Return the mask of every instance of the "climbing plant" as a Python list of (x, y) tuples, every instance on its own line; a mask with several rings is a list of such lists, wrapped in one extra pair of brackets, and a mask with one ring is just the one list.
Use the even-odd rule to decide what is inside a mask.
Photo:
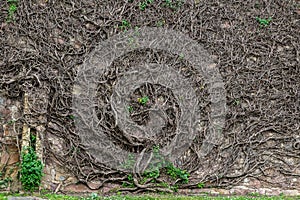
[(41, 161), (42, 160), (39, 160), (34, 147), (34, 146), (36, 146), (31, 144), (35, 144), (36, 138), (37, 137), (32, 134), (30, 136), (30, 146), (24, 148), (21, 154), (22, 159), (21, 166), (20, 174), (21, 176), (20, 180), (22, 184), (24, 190), (29, 191), (33, 191), (37, 189), (40, 186), (42, 177), (43, 177), (43, 165)]
[(29, 152), (22, 151), (22, 161), (20, 175), (21, 173), (21, 178), (20, 178), (23, 188), (28, 191), (32, 191), (38, 188), (40, 185), (43, 174), (43, 167), (42, 163), (37, 157), (36, 153), (32, 147), (30, 147), (26, 150)]

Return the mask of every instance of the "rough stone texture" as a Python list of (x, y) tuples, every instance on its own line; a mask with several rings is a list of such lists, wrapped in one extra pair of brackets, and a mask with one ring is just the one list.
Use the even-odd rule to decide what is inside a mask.
[(46, 112), (47, 114), (47, 107), (49, 99), (48, 91), (44, 90), (39, 90), (38, 88), (32, 87), (28, 92), (28, 101), (30, 106), (28, 107), (31, 113), (35, 112), (40, 114), (39, 115), (34, 117), (28, 116), (26, 116), (29, 123), (31, 127), (35, 129), (36, 135), (36, 153), (39, 159), (43, 161), (43, 150), (42, 143), (43, 143), (45, 127), (47, 123)]
[[(57, 192), (61, 190), (66, 191), (68, 191), (68, 187), (71, 192), (76, 192), (76, 188), (78, 189), (77, 192), (82, 192), (80, 189), (84, 188), (75, 186), (78, 181), (73, 175), (62, 167), (58, 165), (54, 158), (50, 159), (54, 162), (44, 163), (47, 165), (44, 169), (44, 174), (45, 174), (42, 180), (42, 188)], [(70, 186), (74, 184), (74, 187)], [(64, 188), (66, 187), (67, 189)]]
[[(1, 185), (0, 189), (11, 190), (21, 188), (17, 178), (18, 170), (17, 165), (20, 161), (19, 148), (17, 144), (21, 144), (17, 136), (21, 134), (22, 124), (17, 123), (20, 116), (20, 102), (4, 98), (0, 96), (0, 171), (4, 174), (0, 177), (0, 181), (6, 178), (12, 178), (14, 185), (9, 182), (5, 185)], [(300, 179), (296, 177), (288, 179), (288, 178), (280, 176), (274, 169), (265, 170), (265, 174), (271, 177), (273, 181), (280, 183), (280, 187), (270, 187), (265, 183), (256, 179), (249, 177), (242, 180), (239, 186), (235, 186), (229, 189), (187, 189), (179, 190), (180, 193), (190, 195), (196, 194), (225, 195), (252, 195), (256, 194), (265, 195), (278, 195), (283, 194), (289, 196), (300, 196), (300, 191), (296, 188), (300, 186)], [(117, 192), (120, 187), (118, 184), (107, 183), (97, 191), (89, 189), (85, 184), (78, 184), (78, 180), (69, 172), (57, 163), (54, 158), (50, 158), (51, 162), (45, 164), (44, 172), (45, 174), (42, 181), (42, 188), (50, 190), (57, 193), (62, 192), (72, 192), (76, 193), (97, 192), (104, 194), (111, 194)], [(50, 137), (51, 144), (58, 154), (62, 152), (60, 150), (63, 144), (60, 139), (55, 136)], [(41, 152), (44, 128), (44, 125), (36, 126), (36, 130), (39, 135), (38, 149)], [(36, 197), (8, 197), (11, 199), (41, 199)], [(40, 120), (41, 124), (46, 123), (45, 119), (41, 115)], [(295, 169), (295, 173), (299, 173), (299, 169)], [(49, 124), (49, 126), (55, 126), (55, 124)], [(241, 160), (240, 165), (244, 162)], [(42, 157), (41, 153), (38, 157)], [(286, 162), (294, 162), (290, 160)], [(40, 109), (46, 109), (44, 107)]]
[(255, 192), (255, 189), (249, 188), (245, 186), (236, 186), (231, 189), (229, 191), (230, 194), (239, 194), (244, 195)]
[(63, 191), (74, 192), (84, 193), (89, 192), (94, 192), (94, 191), (89, 189), (86, 185), (82, 184), (72, 184), (70, 185), (69, 185), (65, 187), (62, 189)]
[(105, 186), (100, 189), (100, 192), (103, 194), (108, 194), (113, 192), (119, 188), (120, 188), (120, 186), (116, 184), (108, 183), (110, 184), (105, 184)]
[(299, 196), (300, 194), (299, 190), (286, 190), (279, 188), (259, 188), (257, 189), (251, 188), (244, 186), (235, 186), (235, 187), (225, 190), (227, 189), (218, 189), (214, 188), (208, 189), (195, 189), (191, 190), (187, 189), (179, 190), (180, 193), (185, 194), (195, 194), (193, 195), (200, 194), (219, 195), (244, 195), (248, 196), (261, 195), (273, 196), (277, 196), (282, 194), (286, 196)]
[(20, 145), (19, 147), (20, 142), (18, 137), (21, 133), (20, 122), (18, 121), (20, 117), (20, 103), (16, 100), (12, 100), (5, 98), (0, 95), (0, 158), (1, 156), (0, 163), (0, 173), (1, 171), (0, 180), (2, 183), (0, 186), (1, 189), (12, 190), (16, 190), (19, 188), (18, 177), (18, 164), (20, 160)]
[(8, 200), (45, 200), (47, 199), (37, 198), (39, 197), (34, 197), (28, 196), (30, 197), (8, 197)]
[(288, 196), (299, 196), (300, 195), (300, 191), (298, 190), (283, 190), (280, 192)]
[[(201, 189), (179, 189), (179, 193), (189, 195), (209, 194), (210, 195), (248, 195), (252, 196), (257, 195), (267, 195), (271, 196), (283, 194), (289, 196), (296, 196), (300, 195), (299, 190), (294, 189), (297, 184), (299, 184), (299, 178), (294, 178), (290, 180), (283, 179), (283, 177), (275, 176), (277, 171), (270, 170), (265, 173), (274, 176), (273, 179), (278, 182), (283, 181), (282, 186), (284, 186), (284, 182), (286, 187), (273, 187), (263, 182), (251, 177), (247, 177), (241, 181), (240, 185), (227, 189), (212, 188), (208, 189), (207, 188)], [(98, 190), (93, 190), (89, 189), (86, 185), (82, 184), (78, 184), (78, 180), (69, 172), (62, 167), (58, 165), (54, 158), (50, 158), (52, 162), (46, 163), (46, 167), (44, 171), (45, 175), (43, 179), (43, 188), (48, 189), (55, 192), (67, 192), (78, 193), (97, 192), (103, 194), (112, 194), (117, 192), (120, 187), (120, 185), (109, 183), (106, 184)], [(58, 152), (60, 146), (63, 145), (57, 137), (53, 136), (51, 140), (51, 144)]]

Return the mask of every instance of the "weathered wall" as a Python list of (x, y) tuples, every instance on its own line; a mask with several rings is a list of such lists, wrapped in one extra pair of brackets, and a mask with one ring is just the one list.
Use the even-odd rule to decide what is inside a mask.
[[(153, 63), (159, 62), (183, 67), (181, 71), (186, 75), (196, 74), (194, 85), (199, 93), (199, 109), (203, 114), (203, 128), (199, 133), (190, 155), (186, 156), (185, 165), (187, 169), (197, 169), (194, 175), (198, 181), (204, 181), (208, 184), (231, 189), (222, 192), (257, 192), (270, 194), (283, 192), (297, 194), (300, 174), (299, 167), (300, 160), (299, 125), (300, 74), (299, 61), (299, 2), (293, 0), (285, 1), (279, 0), (249, 1), (205, 0), (197, 1), (197, 5), (186, 4), (178, 6), (175, 10), (165, 5), (163, 1), (156, 1), (144, 10), (140, 9), (137, 1), (100, 1), (96, 0), (74, 1), (70, 4), (65, 1), (38, 1), (30, 3), (26, 1), (18, 1), (18, 9), (15, 14), (13, 23), (5, 23), (10, 2), (0, 3), (0, 33), (0, 90), (4, 93), (0, 100), (0, 152), (1, 156), (0, 165), (1, 173), (0, 184), (3, 189), (16, 189), (21, 186), (15, 181), (16, 185), (11, 184), (10, 178), (16, 180), (20, 149), (28, 144), (28, 134), (31, 130), (37, 134), (37, 152), (39, 157), (45, 163), (43, 187), (55, 192), (66, 190), (71, 191), (88, 191), (88, 187), (81, 183), (86, 181), (90, 188), (95, 188), (110, 179), (123, 178), (123, 174), (112, 174), (105, 176), (115, 169), (108, 169), (86, 152), (74, 127), (74, 114), (72, 108), (72, 97), (81, 91), (73, 91), (74, 79), (79, 69), (84, 68), (83, 63), (99, 42), (108, 40), (127, 29), (147, 26), (172, 30), (185, 33), (208, 51), (215, 63), (209, 67), (218, 69), (226, 86), (226, 101), (228, 108), (223, 140), (219, 142), (212, 141), (213, 151), (207, 159), (202, 159), (199, 155), (199, 149), (208, 131), (210, 106), (207, 84), (203, 82), (201, 73), (196, 73), (183, 61), (186, 56), (170, 54), (153, 50), (137, 50), (118, 58), (101, 78), (100, 98), (91, 104), (106, 109), (107, 118), (101, 122), (113, 125), (108, 98), (116, 80), (138, 63), (148, 62)], [(111, 135), (124, 133), (114, 127), (106, 132)], [(99, 189), (105, 191), (117, 186), (110, 183)], [(24, 104), (25, 91), (28, 99), (28, 108)], [(262, 19), (269, 19), (273, 19), (266, 24), (261, 24)], [(132, 45), (135, 38), (128, 38), (128, 44)], [(132, 143), (125, 141), (120, 144), (125, 146)], [(128, 22), (132, 27), (125, 27)]]
[(20, 153), (19, 155), (20, 150), (21, 134), (20, 124), (21, 123), (17, 122), (20, 115), (20, 109), (21, 105), (18, 100), (14, 100), (8, 99), (0, 95), (0, 158), (1, 156), (0, 165), (0, 189), (12, 189), (14, 190), (19, 188), (18, 179), (18, 165), (20, 161)]
[[(18, 179), (18, 174), (20, 159), (20, 152), (22, 141), (22, 131), (25, 125), (20, 122), (20, 116), (22, 116), (24, 99), (13, 100), (0, 96), (0, 119), (1, 123), (0, 130), (0, 154), (1, 158), (0, 163), (0, 170), (1, 174), (0, 185), (0, 190), (8, 190), (17, 191), (21, 189), (21, 186)], [(183, 189), (179, 191), (186, 194), (195, 193), (200, 193), (202, 192), (214, 194), (248, 194), (255, 193), (271, 195), (287, 194), (288, 195), (298, 195), (300, 194), (298, 190), (291, 188), (300, 187), (300, 180), (296, 177), (292, 179), (280, 176), (281, 175), (276, 176), (276, 171), (270, 169), (269, 171), (265, 171), (265, 174), (274, 177), (276, 182), (281, 182), (282, 187), (273, 187), (267, 183), (250, 177), (244, 178), (240, 185), (227, 189)], [(72, 173), (63, 166), (61, 166), (54, 156), (50, 155), (47, 159), (43, 159), (45, 166), (41, 189), (46, 189), (53, 192), (58, 193), (62, 191), (67, 192), (96, 192), (78, 181)], [(108, 194), (118, 191), (121, 187), (119, 185), (110, 183), (96, 191), (98, 192)], [(59, 153), (62, 146), (62, 140), (54, 136), (50, 136), (48, 139), (52, 147)], [(97, 186), (97, 182), (92, 182), (88, 184), (92, 188)], [(41, 144), (37, 142), (37, 149), (42, 148)], [(39, 157), (43, 158), (41, 149), (39, 152)], [(41, 125), (36, 124), (36, 127), (41, 127)], [(240, 163), (243, 163), (242, 157)], [(33, 99), (29, 97), (28, 99)]]

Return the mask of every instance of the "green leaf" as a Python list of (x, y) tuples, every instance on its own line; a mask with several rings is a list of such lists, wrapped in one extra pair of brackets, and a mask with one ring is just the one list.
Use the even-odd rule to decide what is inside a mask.
[(39, 160), (38, 159), (36, 153), (32, 147), (26, 147), (27, 152), (25, 153), (23, 150), (22, 155), (22, 160), (20, 174), (21, 174), (21, 178), (20, 178), (23, 188), (28, 191), (32, 191), (36, 189), (40, 185), (43, 174), (42, 169), (43, 171), (43, 166), (41, 161)]

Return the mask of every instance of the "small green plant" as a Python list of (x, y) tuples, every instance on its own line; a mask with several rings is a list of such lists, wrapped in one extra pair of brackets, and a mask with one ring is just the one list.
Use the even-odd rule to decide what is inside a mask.
[(122, 184), (122, 187), (132, 188), (136, 187), (135, 186), (133, 179), (133, 175), (131, 174), (130, 173), (127, 177), (127, 182), (124, 181)]
[(139, 33), (140, 28), (137, 26), (134, 27), (135, 33), (135, 35), (138, 36), (140, 35), (140, 31)]
[(147, 6), (153, 2), (153, 0), (145, 0), (147, 1), (140, 2), (139, 6), (140, 10), (144, 11), (147, 7)]
[(128, 108), (129, 113), (132, 113), (133, 111), (133, 107), (131, 106), (126, 107)]
[(239, 105), (240, 103), (240, 99), (235, 99), (234, 102), (235, 105)]
[(142, 105), (147, 105), (145, 104), (149, 101), (149, 97), (147, 96), (145, 96), (141, 98), (138, 98), (138, 102)]
[(121, 166), (122, 168), (130, 170), (132, 169), (135, 163), (135, 159), (133, 155), (132, 154), (128, 154), (128, 157), (125, 161)]
[(8, 177), (2, 180), (1, 178), (0, 181), (0, 188), (7, 188), (12, 181), (12, 178), (10, 177)]
[(170, 7), (172, 7), (172, 0), (165, 0), (165, 4), (163, 5)]
[(178, 188), (180, 187), (176, 184), (172, 186), (171, 185), (171, 189), (175, 192), (178, 192)]
[(33, 191), (39, 187), (40, 185), (43, 174), (43, 167), (42, 163), (37, 157), (36, 153), (32, 147), (28, 147), (30, 148), (25, 148), (22, 153), (22, 159), (21, 168), (20, 175), (21, 173), (21, 178), (20, 178), (23, 188), (28, 191)]
[(91, 193), (89, 197), (85, 198), (85, 200), (96, 200), (100, 199), (97, 193)]
[(159, 146), (154, 146), (153, 149), (153, 159), (148, 168), (143, 174), (143, 178), (144, 177), (147, 179), (145, 180), (152, 179), (151, 182), (156, 182), (156, 180), (160, 175), (160, 170), (163, 166), (165, 162), (163, 158), (160, 154), (159, 150)]
[(205, 184), (201, 182), (197, 184), (197, 187), (201, 189), (205, 187)]
[(157, 28), (158, 27), (162, 27), (165, 23), (165, 20), (164, 19), (159, 21), (156, 23)]
[(170, 185), (169, 184), (165, 182), (160, 182), (162, 183), (158, 183), (155, 185), (165, 188), (170, 188)]
[(164, 4), (163, 5), (173, 10), (178, 10), (183, 4), (182, 0), (164, 0)]
[(73, 115), (69, 115), (69, 118), (73, 120), (75, 119), (75, 116)]
[(133, 182), (133, 175), (131, 174), (130, 173), (127, 177), (128, 181)]
[(130, 23), (126, 20), (122, 20), (122, 26), (126, 27), (130, 27)]
[(7, 22), (10, 22), (14, 20), (14, 15), (17, 10), (17, 6), (18, 0), (7, 0), (7, 2), (9, 6), (8, 13)]
[(167, 173), (171, 178), (176, 179), (182, 179), (180, 180), (184, 183), (188, 183), (189, 180), (188, 179), (190, 175), (189, 174), (186, 170), (183, 170), (174, 166), (172, 163), (170, 163), (166, 166), (167, 170)]
[(280, 197), (284, 197), (285, 196), (283, 192), (282, 191), (279, 195)]
[(128, 42), (130, 46), (134, 46), (135, 39), (133, 37), (129, 37), (128, 40)]
[(17, 121), (13, 120), (11, 120), (6, 123), (9, 125), (11, 125), (15, 123)]
[(265, 19), (257, 17), (256, 18), (256, 19), (262, 28), (264, 26), (265, 27), (269, 25), (272, 19), (271, 18)]
[(182, 53), (180, 53), (179, 58), (181, 60), (185, 59), (184, 58), (184, 54)]
[[(144, 184), (147, 182), (156, 183), (156, 185), (162, 187), (171, 189), (176, 192), (177, 191), (179, 186), (178, 184), (187, 183), (188, 183), (188, 181), (189, 173), (184, 170), (181, 169), (176, 167), (171, 163), (166, 161), (162, 155), (160, 154), (160, 150), (159, 146), (154, 146), (152, 151), (153, 153), (152, 159), (147, 168), (142, 174), (142, 178), (139, 182), (140, 184)], [(167, 183), (163, 182), (159, 182), (158, 179), (163, 171), (164, 174), (165, 172), (172, 178), (178, 180), (178, 179), (181, 181), (171, 186)], [(126, 169), (132, 169), (135, 163), (135, 160), (133, 155), (129, 154), (128, 158), (124, 163), (122, 166)], [(131, 187), (131, 188), (135, 187), (132, 174), (129, 174), (126, 179), (126, 181), (123, 181), (122, 186), (125, 187)]]
[(248, 194), (249, 196), (253, 197), (257, 197), (261, 196), (260, 193), (256, 192), (252, 192)]
[(72, 146), (71, 149), (72, 154), (77, 154), (81, 152), (81, 150), (77, 147)]
[(147, 177), (143, 177), (139, 182), (141, 184), (145, 184), (147, 182), (148, 178)]
[[(143, 175), (144, 176), (147, 178), (156, 179), (160, 176), (160, 172), (159, 168), (155, 168), (157, 169), (149, 170), (145, 171)], [(154, 180), (153, 182), (155, 182)]]
[(131, 25), (127, 20), (122, 20), (122, 25), (121, 23), (120, 29), (125, 31), (132, 26)]
[(10, 177), (8, 177), (3, 180), (7, 182), (12, 182), (12, 178)]
[(32, 144), (35, 144), (36, 142), (36, 135), (32, 134), (30, 134), (30, 140)]
[(139, 5), (140, 10), (144, 11), (146, 9), (147, 5), (147, 3), (145, 2), (141, 2)]

